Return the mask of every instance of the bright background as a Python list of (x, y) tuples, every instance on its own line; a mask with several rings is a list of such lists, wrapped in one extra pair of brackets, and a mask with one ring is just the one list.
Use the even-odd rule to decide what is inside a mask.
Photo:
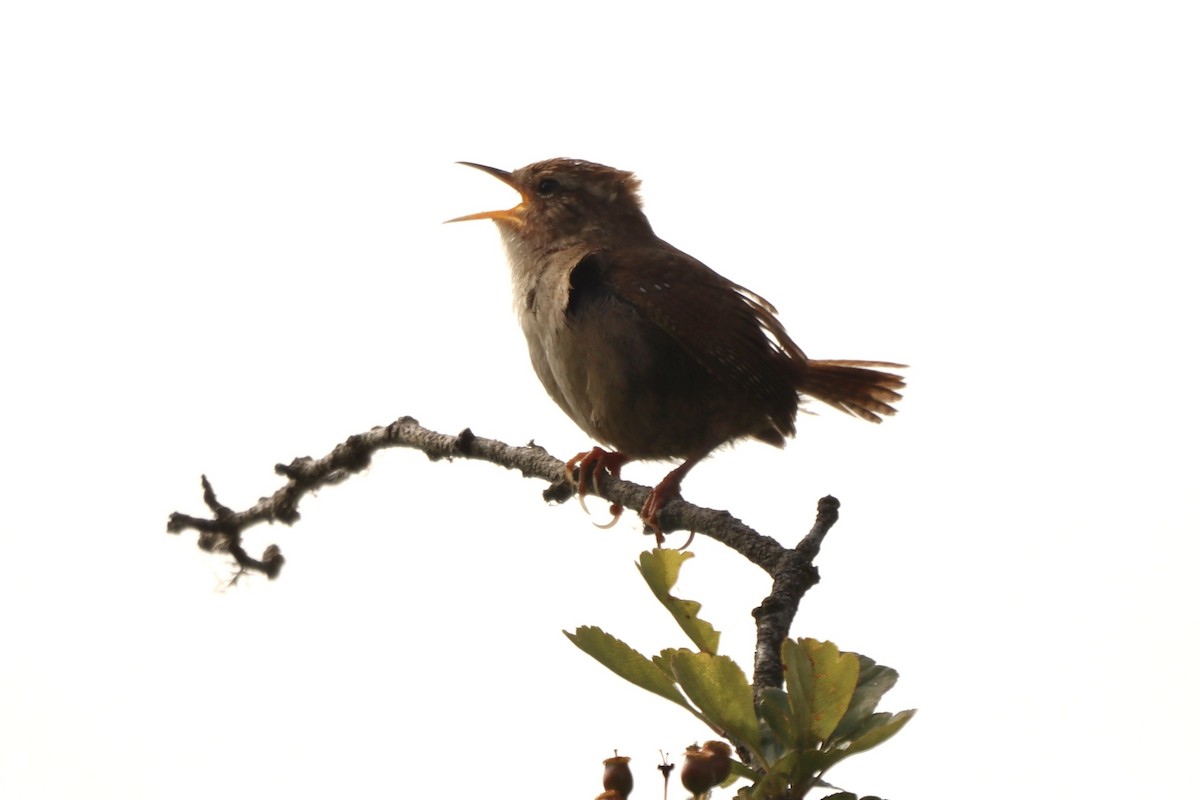
[[(367, 473), (304, 502), (300, 525), (257, 533), (253, 550), (278, 541), (289, 561), (277, 583), (255, 577), (225, 592), (226, 563), (163, 531), (169, 511), (203, 512), (198, 475), (209, 474), (223, 502), (240, 509), (278, 487), (274, 463), (324, 453), (348, 435), (408, 413), (434, 429), (541, 443), (562, 458), (590, 445), (536, 384), (511, 312), (506, 264), (491, 224), (440, 225), (448, 217), (513, 204), (513, 192), (456, 160), (511, 167), (562, 154), (635, 170), (644, 180), (645, 208), (660, 235), (775, 302), (795, 339), (814, 357), (895, 359), (913, 364), (900, 416), (878, 428), (830, 413), (801, 420), (799, 439), (784, 452), (753, 444), (720, 454), (690, 476), (684, 494), (791, 544), (808, 529), (819, 496), (837, 494), (844, 511), (819, 560), (823, 581), (803, 603), (793, 633), (831, 639), (901, 670), (884, 710), (921, 709), (900, 737), (830, 773), (844, 788), (893, 798), (1142, 797), (1194, 789), (1197, 645), (1197, 268), (1200, 264), (1200, 25), (1188, 2), (447, 4), (239, 2), (9, 2), (0, 11), (0, 332), (3, 336), (0, 582), (0, 796), (15, 798), (595, 796), (611, 748), (633, 756), (639, 798), (658, 797), (657, 758), (708, 735), (684, 713), (619, 681), (570, 645), (559, 630), (597, 623), (647, 652), (684, 643), (631, 566), (647, 543), (632, 518), (599, 532), (574, 503), (547, 508), (539, 484), (483, 463), (430, 463), (419, 452), (386, 452)], [(724, 633), (723, 650), (750, 668), (753, 609), (770, 588), (766, 576), (712, 541), (699, 540), (680, 587)], [(666, 465), (631, 467), (629, 477), (653, 483)]]

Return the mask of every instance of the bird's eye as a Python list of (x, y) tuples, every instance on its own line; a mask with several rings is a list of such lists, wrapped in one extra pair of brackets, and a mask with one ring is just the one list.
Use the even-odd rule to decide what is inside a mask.
[(554, 179), (548, 178), (540, 181), (537, 186), (537, 190), (540, 195), (547, 196), (556, 192), (560, 186), (559, 182)]

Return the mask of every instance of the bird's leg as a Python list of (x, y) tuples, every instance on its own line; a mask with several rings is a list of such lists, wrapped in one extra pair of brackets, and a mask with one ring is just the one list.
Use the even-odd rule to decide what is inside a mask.
[(665, 539), (658, 522), (658, 514), (671, 500), (681, 496), (680, 485), (683, 479), (688, 473), (707, 453), (698, 457), (687, 459), (678, 467), (667, 474), (664, 478), (650, 493), (640, 512), (640, 516), (644, 523), (654, 532), (657, 544), (661, 547)]
[[(575, 472), (578, 468), (578, 496), (585, 511), (588, 511), (584, 499), (590, 487), (593, 493), (599, 494), (599, 475), (606, 471), (612, 478), (619, 478), (622, 466), (629, 461), (628, 456), (618, 452), (610, 452), (595, 446), (591, 451), (579, 453), (567, 462), (565, 470), (569, 480), (576, 480)], [(623, 508), (619, 503), (612, 503), (609, 508), (613, 518), (605, 525), (595, 524), (599, 527), (607, 529), (613, 527), (620, 518)]]

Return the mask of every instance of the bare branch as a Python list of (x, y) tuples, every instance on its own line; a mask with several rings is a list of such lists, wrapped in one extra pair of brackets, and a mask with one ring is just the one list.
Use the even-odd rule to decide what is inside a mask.
[(754, 611), (757, 631), (753, 685), (756, 699), (764, 688), (781, 686), (783, 682), (782, 643), (788, 636), (801, 599), (807, 591), (819, 581), (819, 573), (814, 563), (824, 537), (837, 521), (840, 504), (836, 497), (826, 496), (818, 502), (817, 517), (810, 531), (794, 549), (786, 551), (785, 555), (777, 561), (773, 573), (774, 582), (770, 593)]
[[(574, 477), (568, 478), (565, 464), (533, 443), (520, 447), (477, 436), (468, 428), (455, 436), (428, 430), (407, 416), (385, 426), (352, 436), (321, 458), (302, 457), (274, 468), (287, 482), (272, 495), (244, 511), (233, 511), (219, 502), (207, 477), (202, 476), (203, 497), (212, 518), (195, 517), (177, 512), (171, 515), (166, 528), (171, 534), (194, 528), (202, 550), (230, 553), (239, 568), (232, 581), (249, 572), (260, 572), (273, 579), (278, 576), (285, 560), (277, 544), (268, 546), (259, 560), (248, 555), (242, 544), (243, 533), (262, 522), (292, 525), (300, 519), (298, 507), (303, 496), (321, 487), (335, 485), (366, 468), (377, 451), (395, 447), (419, 449), (432, 460), (463, 458), (482, 460), (522, 472), (523, 476), (549, 482), (542, 496), (549, 502), (563, 502), (575, 493)], [(782, 686), (781, 644), (787, 638), (802, 596), (820, 580), (814, 562), (824, 538), (838, 519), (839, 500), (829, 495), (819, 501), (817, 517), (809, 533), (792, 550), (742, 524), (728, 512), (698, 507), (679, 498), (669, 503), (658, 516), (663, 532), (690, 530), (727, 545), (769, 573), (773, 579), (772, 591), (753, 612), (758, 627), (753, 680), (756, 697), (764, 688)], [(594, 492), (608, 501), (636, 510), (642, 508), (650, 488), (602, 474)]]
[[(388, 425), (352, 436), (319, 459), (304, 456), (275, 467), (275, 472), (288, 480), (275, 493), (243, 511), (234, 511), (220, 504), (207, 477), (201, 476), (205, 502), (212, 515), (210, 519), (175, 512), (168, 518), (167, 531), (175, 534), (190, 529), (198, 530), (201, 549), (231, 553), (242, 571), (258, 571), (276, 578), (284, 558), (276, 545), (269, 546), (261, 559), (252, 559), (242, 548), (242, 534), (262, 522), (292, 525), (300, 518), (298, 507), (303, 496), (324, 486), (335, 485), (366, 468), (377, 451), (395, 447), (419, 449), (432, 460), (460, 458), (478, 459), (520, 471), (525, 477), (544, 480), (551, 485), (542, 493), (547, 502), (560, 502), (571, 497), (576, 489), (566, 474), (566, 465), (533, 443), (520, 447), (477, 436), (468, 428), (456, 436), (424, 429), (412, 417), (403, 417)], [(664, 532), (688, 530), (705, 535), (732, 548), (771, 574), (788, 551), (774, 540), (751, 529), (728, 512), (703, 508), (677, 499), (665, 506), (658, 519)], [(598, 496), (636, 511), (642, 507), (650, 488), (604, 475), (598, 480)]]

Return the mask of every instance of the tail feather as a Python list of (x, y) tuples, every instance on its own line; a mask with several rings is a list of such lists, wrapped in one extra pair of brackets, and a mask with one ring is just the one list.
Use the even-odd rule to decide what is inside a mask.
[(873, 368), (903, 369), (905, 365), (888, 362), (848, 360), (808, 360), (801, 392), (848, 414), (876, 423), (881, 422), (883, 416), (895, 415), (896, 411), (892, 404), (900, 400), (902, 396), (899, 391), (905, 387), (904, 377), (893, 373), (879, 371)]

